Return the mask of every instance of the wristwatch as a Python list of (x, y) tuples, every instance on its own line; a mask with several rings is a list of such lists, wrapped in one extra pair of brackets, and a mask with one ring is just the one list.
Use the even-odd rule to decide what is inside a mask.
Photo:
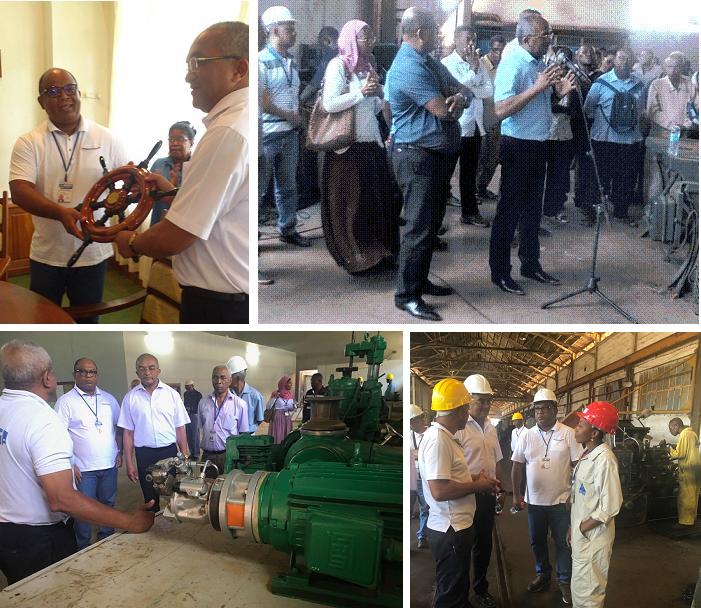
[(137, 237), (137, 233), (135, 232), (133, 233), (132, 233), (128, 240), (128, 245), (131, 250), (134, 254), (135, 255), (139, 255), (134, 247), (134, 243)]

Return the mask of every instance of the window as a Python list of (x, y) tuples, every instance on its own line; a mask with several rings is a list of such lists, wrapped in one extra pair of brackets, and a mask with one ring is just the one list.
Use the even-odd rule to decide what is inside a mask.
[(690, 411), (693, 394), (692, 388), (693, 366), (693, 358), (672, 362), (640, 372), (637, 376), (637, 384), (639, 388), (638, 410), (650, 409), (654, 411)]

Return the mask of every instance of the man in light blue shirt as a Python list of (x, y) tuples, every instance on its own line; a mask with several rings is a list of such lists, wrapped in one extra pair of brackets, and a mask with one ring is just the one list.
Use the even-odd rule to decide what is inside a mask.
[(519, 17), (516, 33), (519, 44), (508, 54), (504, 53), (497, 69), (494, 85), (495, 113), (501, 121), (501, 152), (502, 174), (500, 196), (491, 233), (489, 262), (492, 282), (507, 293), (525, 295), (523, 288), (511, 278), (510, 248), (518, 224), (520, 237), (519, 256), (521, 263), (521, 275), (545, 284), (558, 285), (559, 280), (544, 272), (540, 264), (540, 251), (538, 235), (541, 214), (546, 165), (546, 145), (552, 120), (551, 99), (554, 86), (557, 96), (562, 97), (575, 88), (574, 76), (570, 73), (563, 79), (563, 71), (556, 63), (546, 68), (542, 59), (552, 38), (552, 32), (547, 21), (538, 14), (524, 12)]
[(227, 363), (227, 367), (231, 375), (231, 390), (247, 404), (248, 418), (248, 432), (253, 433), (257, 430), (258, 426), (264, 419), (264, 408), (265, 404), (262, 396), (260, 392), (245, 382), (248, 364), (244, 358), (240, 356), (232, 356)]
[(591, 87), (584, 104), (584, 110), (588, 118), (593, 120), (591, 135), (597, 166), (604, 190), (609, 194), (614, 207), (614, 217), (624, 221), (628, 220), (627, 211), (633, 198), (636, 175), (636, 161), (643, 138), (640, 130), (638, 121), (629, 128), (615, 130), (610, 124), (615, 93), (610, 86), (620, 92), (627, 92), (635, 97), (638, 117), (642, 115), (644, 108), (644, 83), (632, 73), (633, 55), (631, 50), (625, 48), (617, 51), (614, 61), (614, 68), (600, 77)]
[(300, 81), (297, 65), (289, 51), (296, 43), (295, 21), (288, 9), (282, 6), (272, 6), (263, 13), (262, 19), (268, 38), (267, 44), (258, 57), (261, 96), (260, 100), (263, 128), (263, 152), (265, 159), (261, 188), (264, 193), (271, 179), (274, 179), (275, 202), (278, 213), (277, 227), (282, 241), (307, 248), (311, 244), (310, 240), (300, 235), (296, 230), (298, 199), (296, 175), (299, 153), (299, 131), (302, 121), (299, 111), (299, 95)]

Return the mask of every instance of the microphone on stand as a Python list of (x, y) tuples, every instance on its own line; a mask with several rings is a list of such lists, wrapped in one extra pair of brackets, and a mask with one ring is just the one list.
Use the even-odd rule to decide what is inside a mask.
[(589, 85), (593, 82), (585, 71), (574, 62), (569, 59), (563, 51), (559, 51), (555, 57), (554, 62), (572, 71), (580, 82)]

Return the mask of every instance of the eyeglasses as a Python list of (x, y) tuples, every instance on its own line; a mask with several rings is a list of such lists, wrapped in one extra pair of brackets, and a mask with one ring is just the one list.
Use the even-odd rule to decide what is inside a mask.
[(173, 137), (169, 137), (168, 140), (169, 143), (182, 143), (189, 139), (184, 136), (175, 136)]
[(356, 40), (361, 43), (368, 43), (372, 44), (376, 42), (377, 39), (375, 35), (372, 35), (368, 37), (358, 37)]
[(202, 64), (210, 61), (224, 59), (241, 59), (241, 56), (231, 55), (225, 55), (227, 56), (203, 57), (192, 57), (187, 60), (188, 71), (193, 72), (198, 71)]
[(140, 373), (144, 373), (148, 371), (153, 372), (157, 370), (159, 368), (155, 365), (153, 365), (146, 367), (140, 366), (136, 368), (136, 371)]
[(98, 373), (97, 369), (92, 369), (88, 370), (80, 368), (75, 370), (74, 369), (74, 374), (77, 374), (84, 377), (95, 377), (99, 374)]
[(41, 92), (41, 95), (47, 95), (48, 97), (55, 98), (60, 95), (61, 91), (65, 92), (67, 96), (72, 96), (76, 94), (78, 85), (74, 83), (72, 84), (68, 84), (62, 87), (58, 86), (54, 86), (48, 87)]
[(551, 30), (543, 33), (541, 34), (531, 36), (534, 38), (551, 38), (554, 36), (554, 32)]

